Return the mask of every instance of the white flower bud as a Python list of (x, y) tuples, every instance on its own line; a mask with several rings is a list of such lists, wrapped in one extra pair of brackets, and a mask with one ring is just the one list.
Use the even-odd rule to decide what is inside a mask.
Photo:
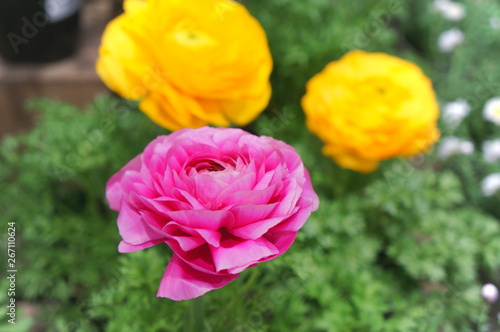
[(500, 173), (489, 174), (486, 178), (483, 179), (481, 183), (481, 187), (482, 191), (485, 196), (492, 196), (497, 192), (500, 190)]
[(457, 99), (456, 101), (447, 103), (443, 107), (443, 119), (445, 123), (452, 127), (455, 127), (459, 125), (465, 117), (469, 114), (470, 110), (470, 105), (463, 99)]
[(500, 125), (500, 97), (495, 97), (490, 99), (489, 99), (484, 106), (483, 115), (485, 119), (494, 123), (498, 125)]
[(442, 14), (445, 19), (452, 21), (458, 21), (464, 18), (466, 13), (464, 5), (460, 3), (447, 0), (435, 0), (433, 4), (434, 9)]
[(481, 292), (482, 295), (485, 300), (491, 303), (493, 303), (497, 300), (498, 296), (498, 290), (496, 286), (490, 283), (489, 283), (487, 284), (486, 284), (482, 287)]
[(445, 53), (451, 52), (452, 51), (458, 46), (464, 42), (464, 36), (461, 30), (460, 30), (456, 28), (451, 29), (443, 32), (439, 37), (438, 42), (438, 46), (441, 51)]
[(484, 159), (488, 162), (492, 163), (500, 161), (500, 139), (494, 139), (496, 140), (486, 141), (483, 144), (483, 151)]
[(437, 151), (438, 155), (441, 159), (447, 159), (452, 156), (461, 154), (468, 155), (474, 152), (474, 145), (469, 141), (463, 140), (459, 138), (453, 136), (449, 136), (442, 139)]

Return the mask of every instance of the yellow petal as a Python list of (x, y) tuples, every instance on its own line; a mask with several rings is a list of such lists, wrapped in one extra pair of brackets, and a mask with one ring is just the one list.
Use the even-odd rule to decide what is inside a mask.
[(156, 122), (168, 128), (195, 127), (211, 123), (220, 126), (229, 126), (231, 121), (240, 125), (245, 125), (265, 109), (270, 97), (269, 77), (272, 70), (272, 60), (264, 30), (240, 3), (229, 0), (201, 0), (193, 1), (171, 0), (125, 0), (125, 13), (110, 23), (103, 36), (99, 59), (96, 66), (99, 74), (108, 87), (127, 99), (144, 99), (140, 105), (141, 109)]
[(129, 20), (125, 15), (121, 15), (109, 23), (104, 32), (99, 50), (99, 57), (96, 66), (97, 73), (104, 82), (109, 88), (125, 98), (135, 100), (139, 99), (147, 93), (147, 86), (145, 79), (150, 68), (150, 63), (146, 55), (142, 52), (137, 43), (125, 30)]
[(147, 0), (125, 0), (123, 4), (124, 11), (127, 13), (133, 13), (144, 9), (146, 6), (148, 2)]
[(183, 128), (197, 128), (205, 125), (210, 122), (199, 118), (196, 113), (202, 112), (201, 107), (197, 101), (181, 93), (172, 86), (165, 84), (155, 90), (140, 103), (139, 108), (155, 122), (160, 125), (172, 131)]
[[(200, 102), (205, 110), (210, 111), (210, 114), (216, 114), (217, 112), (221, 112), (220, 114), (228, 119), (233, 123), (239, 126), (243, 126), (253, 121), (266, 107), (269, 102), (271, 94), (271, 87), (268, 82), (265, 93), (255, 98), (228, 100), (201, 100)], [(230, 122), (226, 121), (224, 124), (220, 121), (217, 125), (228, 126)]]
[(354, 155), (345, 154), (333, 155), (329, 154), (328, 148), (326, 147), (322, 150), (325, 155), (333, 157), (337, 164), (343, 168), (350, 169), (358, 172), (365, 173), (370, 173), (377, 169), (379, 162), (377, 161), (360, 158)]
[(324, 152), (331, 157), (341, 166), (364, 172), (373, 171), (381, 160), (397, 157), (406, 157), (426, 150), (440, 137), (436, 124), (439, 114), (439, 110), (432, 84), (419, 67), (408, 61), (382, 53), (370, 53), (362, 51), (354, 51), (327, 65), (324, 70), (309, 80), (306, 87), (307, 91), (301, 102), (306, 116), (307, 127), (325, 142)]

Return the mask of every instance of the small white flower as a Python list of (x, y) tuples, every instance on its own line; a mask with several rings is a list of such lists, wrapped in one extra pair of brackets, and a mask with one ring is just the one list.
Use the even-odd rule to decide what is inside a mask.
[(466, 13), (464, 5), (460, 3), (455, 2), (448, 0), (435, 0), (433, 4), (434, 9), (442, 14), (444, 18), (445, 18), (451, 21), (458, 21), (464, 18)]
[(497, 300), (498, 296), (498, 290), (496, 286), (490, 283), (483, 285), (481, 292), (482, 295), (485, 300), (491, 303), (493, 303)]
[(500, 97), (494, 97), (486, 102), (485, 107), (484, 105), (483, 115), (485, 119), (494, 123), (498, 125), (500, 125)]
[(474, 146), (472, 142), (468, 141), (462, 141), (460, 144), (460, 152), (465, 155), (469, 155), (473, 153), (474, 151)]
[(489, 21), (490, 25), (492, 28), (497, 30), (500, 29), (500, 17), (490, 17)]
[(458, 46), (464, 42), (464, 35), (460, 29), (456, 28), (452, 28), (452, 29), (445, 31), (439, 36), (438, 41), (438, 46), (441, 51), (445, 53), (451, 52), (452, 51)]
[(448, 103), (443, 106), (443, 119), (449, 126), (454, 127), (458, 126), (462, 121), (466, 117), (470, 111), (470, 105), (463, 99), (457, 99), (456, 101)]
[(500, 139), (497, 139), (489, 141), (484, 141), (482, 149), (483, 149), (484, 159), (488, 162), (493, 163), (499, 161), (500, 161)]
[(493, 195), (500, 190), (500, 173), (493, 173), (484, 178), (481, 183), (482, 191), (485, 196), (491, 196)]
[(437, 151), (438, 155), (441, 159), (447, 159), (452, 156), (461, 154), (468, 155), (474, 152), (474, 145), (469, 141), (463, 140), (454, 136), (450, 136), (442, 139)]

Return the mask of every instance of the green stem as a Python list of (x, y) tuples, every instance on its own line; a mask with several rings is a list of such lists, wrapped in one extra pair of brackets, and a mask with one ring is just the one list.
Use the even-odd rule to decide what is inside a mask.
[(205, 331), (204, 318), (204, 308), (203, 297), (199, 297), (190, 301), (190, 305), (188, 311), (186, 319), (185, 332), (201, 332)]
[(260, 274), (260, 269), (257, 267), (255, 267), (252, 272), (252, 273), (249, 278), (246, 282), (243, 289), (242, 294), (244, 296), (250, 290)]
[(244, 301), (246, 295), (250, 290), (255, 282), (258, 278), (260, 274), (260, 270), (258, 266), (251, 269), (251, 274), (247, 280), (245, 282), (238, 295), (234, 296), (232, 300), (225, 309), (225, 310), (227, 317), (224, 321), (223, 325), (225, 326), (229, 320), (230, 314), (237, 303), (245, 302)]

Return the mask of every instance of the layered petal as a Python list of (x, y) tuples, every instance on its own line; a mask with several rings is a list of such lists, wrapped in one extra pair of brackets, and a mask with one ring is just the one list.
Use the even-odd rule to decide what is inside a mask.
[(440, 114), (432, 84), (419, 67), (408, 61), (382, 53), (370, 53), (362, 51), (352, 51), (337, 61), (330, 62), (324, 70), (313, 77), (307, 84), (307, 91), (301, 102), (307, 117), (307, 127), (325, 142), (323, 153), (336, 161), (339, 166), (365, 173), (373, 172), (377, 168), (380, 161), (396, 157), (406, 157), (427, 151), (438, 138), (437, 119)]
[(263, 238), (259, 238), (255, 240), (248, 240), (242, 241), (234, 238), (230, 238), (221, 242), (221, 246), (217, 248), (213, 247), (210, 248), (217, 273), (226, 269), (231, 273), (238, 273), (240, 272), (249, 266), (261, 260), (277, 254), (279, 253), (279, 249), (274, 246), (271, 242)]
[(124, 241), (119, 242), (118, 251), (121, 253), (127, 253), (136, 251), (149, 248), (150, 247), (160, 243), (163, 242), (163, 238), (158, 240), (150, 241), (146, 242), (136, 245), (130, 244)]
[(107, 25), (102, 37), (101, 45), (99, 49), (99, 57), (96, 63), (96, 71), (100, 77), (108, 87), (122, 96), (128, 99), (137, 100), (145, 96), (148, 90), (147, 83), (144, 79), (152, 69), (154, 65), (153, 59), (146, 53), (142, 51), (145, 45), (141, 45), (128, 31), (128, 27), (135, 21), (126, 15), (121, 15)]
[(141, 160), (141, 155), (134, 158), (128, 163), (118, 172), (113, 175), (107, 183), (106, 188), (106, 197), (111, 209), (118, 211), (120, 208), (124, 195), (121, 183), (127, 172), (139, 171), (142, 163)]
[(140, 100), (139, 108), (159, 125), (171, 130), (176, 130), (187, 127), (195, 128), (210, 124), (221, 126), (230, 126), (231, 122), (241, 126), (253, 121), (267, 106), (271, 93), (269, 79), (273, 65), (265, 32), (259, 23), (240, 3), (230, 0), (199, 0), (195, 2), (171, 0), (128, 0), (124, 2), (125, 12), (109, 23), (103, 35), (96, 67), (98, 74), (108, 87), (123, 97), (129, 99)]
[(241, 271), (278, 256), (287, 250), (311, 213), (318, 208), (319, 200), (312, 187), (309, 175), (298, 155), (292, 147), (268, 137), (257, 137), (238, 129), (228, 129), (204, 127), (197, 129), (182, 129), (168, 136), (160, 136), (148, 145), (143, 153), (135, 158), (109, 180), (106, 194), (111, 207), (119, 211), (117, 225), (122, 240), (117, 249), (124, 253), (144, 249), (165, 242), (174, 253), (164, 275), (157, 296), (180, 300), (193, 298), (220, 287), (236, 278)]
[(149, 225), (142, 217), (140, 213), (129, 205), (127, 204), (122, 205), (119, 213), (117, 222), (120, 235), (125, 242), (134, 245), (140, 245), (152, 241), (161, 239), (165, 237), (165, 234), (163, 234)]
[(202, 295), (209, 291), (220, 288), (234, 280), (240, 275), (238, 274), (215, 275), (204, 273), (194, 269), (181, 260), (175, 253), (170, 260), (163, 276), (157, 293), (157, 297), (163, 297), (178, 301), (193, 299)]

